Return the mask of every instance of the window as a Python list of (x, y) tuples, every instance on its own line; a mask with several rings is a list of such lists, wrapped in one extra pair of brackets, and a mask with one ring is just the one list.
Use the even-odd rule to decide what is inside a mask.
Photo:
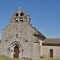
[(19, 21), (23, 22), (23, 20), (21, 20)]
[(20, 17), (20, 21), (23, 22), (23, 17)]
[(18, 16), (18, 13), (16, 13), (15, 16)]
[(18, 20), (16, 20), (14, 21), (18, 22)]
[(53, 57), (53, 49), (50, 49), (50, 57), (54, 58)]
[(27, 39), (26, 42), (28, 42)]
[(18, 38), (18, 34), (16, 34), (16, 38)]
[(18, 19), (16, 18), (15, 17), (15, 21), (18, 22)]
[(21, 13), (20, 16), (23, 16), (25, 14)]
[(6, 41), (7, 43), (7, 40)]

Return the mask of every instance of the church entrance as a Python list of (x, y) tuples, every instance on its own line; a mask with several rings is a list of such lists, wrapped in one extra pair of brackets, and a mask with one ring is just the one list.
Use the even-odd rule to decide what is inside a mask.
[(50, 49), (50, 57), (54, 58), (53, 57), (53, 49)]
[(15, 58), (19, 58), (19, 47), (17, 46), (14, 47), (14, 52), (13, 57)]

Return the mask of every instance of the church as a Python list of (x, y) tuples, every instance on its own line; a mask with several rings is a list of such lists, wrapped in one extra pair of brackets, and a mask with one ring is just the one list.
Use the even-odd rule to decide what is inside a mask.
[(15, 58), (23, 60), (40, 60), (40, 57), (49, 57), (56, 58), (60, 58), (60, 38), (48, 38), (46, 37), (34, 27), (32, 25), (30, 22), (30, 16), (23, 11), (22, 9), (18, 9), (11, 17), (10, 22), (3, 30), (2, 37), (0, 43), (0, 56), (3, 55), (1, 56), (6, 56), (11, 58)]
[(35, 30), (35, 26), (34, 28), (30, 23), (30, 16), (24, 12), (23, 13), (22, 9), (18, 9), (11, 17), (10, 22), (3, 30), (2, 36), (0, 44), (0, 55), (6, 56), (11, 58), (15, 58), (23, 60), (39, 60), (40, 58), (40, 44), (39, 40), (42, 39), (42, 41), (45, 37), (36, 29)]

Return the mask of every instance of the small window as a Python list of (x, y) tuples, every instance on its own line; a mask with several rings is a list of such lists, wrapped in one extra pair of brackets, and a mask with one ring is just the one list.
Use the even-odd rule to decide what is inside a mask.
[(18, 22), (18, 19), (16, 18), (15, 17), (15, 21)]
[(6, 41), (7, 43), (7, 40)]
[(19, 21), (23, 22), (23, 20), (21, 20)]
[(34, 43), (38, 43), (36, 40)]
[(18, 36), (18, 34), (16, 34), (16, 39)]
[(18, 22), (18, 20), (16, 20), (14, 21)]
[(27, 39), (26, 42), (28, 42)]
[(16, 13), (15, 16), (18, 16), (18, 13)]
[(50, 49), (50, 57), (54, 58), (53, 57), (53, 49)]
[(23, 22), (23, 17), (20, 17), (20, 21)]
[(20, 16), (23, 16), (25, 14), (21, 13)]
[(24, 49), (21, 50), (24, 51)]

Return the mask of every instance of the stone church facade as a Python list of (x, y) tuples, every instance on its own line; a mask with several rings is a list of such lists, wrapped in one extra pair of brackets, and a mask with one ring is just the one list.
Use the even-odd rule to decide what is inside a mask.
[(24, 12), (20, 9), (18, 9), (11, 17), (9, 25), (6, 26), (3, 30), (2, 37), (0, 43), (0, 57), (2, 55), (12, 58), (17, 58), (23, 60), (40, 60), (41, 55), (42, 56), (45, 57), (60, 58), (60, 39), (58, 38), (47, 38), (40, 32), (34, 27), (30, 24), (30, 16)]
[(42, 40), (46, 38), (34, 27), (30, 24), (30, 16), (28, 15), (20, 9), (18, 9), (11, 17), (11, 19), (9, 25), (6, 26), (3, 31), (2, 38), (0, 44), (0, 55), (8, 56), (8, 57), (21, 59), (22, 60), (39, 60), (40, 58), (40, 44), (39, 40), (41, 39)]

